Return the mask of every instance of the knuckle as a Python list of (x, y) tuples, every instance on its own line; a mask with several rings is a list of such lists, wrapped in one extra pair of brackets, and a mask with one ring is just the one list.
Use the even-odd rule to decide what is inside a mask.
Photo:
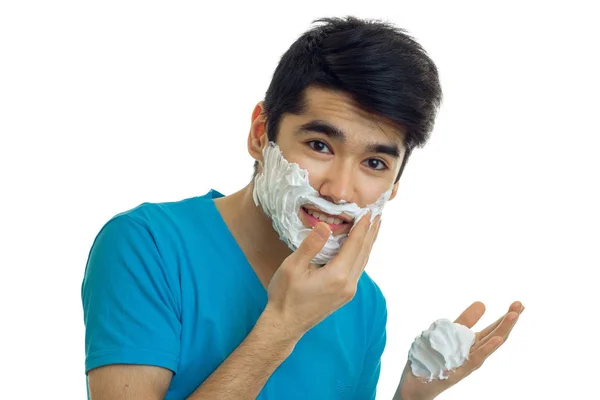
[(469, 369), (475, 368), (479, 363), (480, 365), (480, 360), (479, 353), (477, 353), (469, 357), (469, 358), (465, 363), (467, 366), (468, 364)]
[(344, 288), (347, 284), (348, 276), (347, 274), (342, 272), (337, 272), (333, 277), (333, 282), (336, 287), (340, 288)]
[(287, 281), (287, 280), (291, 280), (294, 274), (294, 270), (289, 263), (286, 263), (281, 266), (278, 270), (278, 272), (283, 279)]
[(346, 285), (342, 291), (342, 295), (343, 299), (349, 301), (353, 299), (356, 293), (356, 287), (355, 287), (352, 285)]
[(468, 364), (468, 365), (466, 369), (469, 371), (474, 371), (479, 369), (481, 365), (481, 363), (477, 361), (473, 360)]

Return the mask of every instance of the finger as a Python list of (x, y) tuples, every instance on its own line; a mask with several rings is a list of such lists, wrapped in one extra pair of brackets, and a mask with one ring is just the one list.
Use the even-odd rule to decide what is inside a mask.
[(516, 312), (520, 314), (524, 308), (524, 307), (520, 301), (514, 301), (510, 306), (508, 312)]
[(370, 211), (358, 221), (349, 234), (340, 251), (333, 262), (342, 268), (346, 268), (349, 273), (351, 268), (359, 255), (362, 248), (362, 245), (369, 230), (370, 224), (370, 219), (371, 211)]
[(303, 263), (306, 265), (310, 264), (313, 258), (322, 250), (328, 239), (331, 231), (328, 225), (323, 222), (319, 222), (306, 237), (300, 245), (292, 255), (296, 262)]
[(351, 271), (351, 277), (357, 281), (360, 277), (366, 266), (374, 243), (379, 230), (380, 225), (381, 221), (381, 217), (378, 215), (374, 220), (368, 232), (363, 241), (362, 248), (357, 260), (354, 264)]
[(483, 345), (488, 342), (492, 338), (497, 336), (502, 337), (505, 342), (514, 327), (518, 319), (518, 314), (511, 311), (504, 317), (500, 325), (486, 336), (480, 339), (480, 343), (476, 346), (477, 348)]
[(475, 345), (472, 345), (471, 352), (477, 351), (477, 349), (483, 346), (493, 338), (496, 337), (501, 337), (505, 343), (508, 338), (518, 319), (519, 315), (515, 311), (511, 311), (505, 315), (500, 324), (492, 331), (485, 336), (480, 336)]
[(500, 337), (495, 336), (482, 346), (476, 351), (469, 356), (469, 358), (457, 372), (457, 373), (462, 376), (458, 376), (459, 380), (463, 378), (479, 368), (480, 368), (484, 361), (504, 343), (504, 340)]
[(471, 328), (478, 322), (485, 312), (485, 306), (481, 301), (476, 301), (467, 308), (454, 322), (465, 326)]
[(493, 323), (477, 334), (477, 340), (484, 338), (496, 329), (502, 322), (508, 313), (513, 312), (522, 312), (524, 308), (520, 302), (516, 301), (510, 305), (508, 312)]
[(487, 336), (497, 328), (502, 322), (506, 316), (506, 314), (505, 314), (497, 320), (492, 324), (491, 324), (483, 330), (477, 333), (476, 336), (476, 341), (478, 342), (480, 341)]
[(519, 314), (511, 311), (505, 318), (505, 325), (501, 324), (494, 332), (489, 335), (488, 339), (494, 336), (501, 336), (505, 343), (511, 332), (518, 321), (519, 317)]
[(380, 225), (380, 221), (381, 219), (379, 215), (373, 219), (373, 221), (370, 225), (366, 234), (361, 244), (361, 249), (359, 254), (359, 258), (363, 261), (365, 257), (367, 257), (373, 244)]
[(381, 225), (382, 221), (382, 214), (379, 214), (374, 220), (371, 228), (375, 228), (374, 235), (372, 243), (373, 244), (376, 242)]
[(381, 215), (379, 215), (374, 219), (366, 238), (365, 243), (362, 250), (361, 255), (365, 265), (366, 265), (372, 250), (373, 246), (376, 241), (379, 231), (381, 224)]
[(375, 233), (375, 236), (373, 242), (374, 244), (377, 240), (379, 231), (381, 226), (382, 221), (382, 217), (380, 214), (379, 219), (377, 229)]

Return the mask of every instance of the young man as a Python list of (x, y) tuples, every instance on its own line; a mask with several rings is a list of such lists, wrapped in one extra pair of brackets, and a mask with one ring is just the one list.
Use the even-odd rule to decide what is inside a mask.
[[(205, 195), (170, 203), (144, 204), (113, 217), (100, 231), (91, 249), (82, 287), (86, 329), (86, 369), (89, 395), (93, 400), (144, 399), (374, 399), (380, 371), (380, 359), (386, 343), (386, 303), (381, 291), (364, 270), (381, 222), (380, 218), (384, 205), (396, 196), (400, 176), (412, 150), (426, 142), (442, 97), (436, 67), (419, 45), (404, 32), (389, 25), (350, 18), (326, 20), (300, 37), (282, 57), (265, 97), (253, 110), (247, 150), (256, 161), (254, 180), (235, 194), (224, 196), (214, 190)], [(474, 356), (448, 380), (424, 383), (405, 369), (396, 399), (431, 399), (475, 369), (507, 336), (522, 305), (515, 303), (509, 313), (477, 336)], [(483, 313), (482, 305), (476, 302), (457, 321), (471, 327)]]

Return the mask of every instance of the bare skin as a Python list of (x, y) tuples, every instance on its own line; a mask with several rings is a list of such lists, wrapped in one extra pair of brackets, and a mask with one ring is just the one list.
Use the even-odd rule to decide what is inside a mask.
[[(347, 240), (351, 245), (345, 246), (333, 262), (322, 268), (311, 264), (311, 260), (323, 247), (330, 232), (329, 227), (324, 223), (319, 223), (296, 251), (286, 258), (271, 280), (268, 286), (268, 304), (252, 331), (236, 349), (187, 399), (194, 400), (213, 398), (242, 399), (255, 399), (270, 376), (291, 353), (299, 340), (305, 333), (336, 310), (351, 300), (356, 292), (358, 280), (365, 267), (380, 225), (378, 217), (371, 226), (368, 218), (363, 218), (356, 226)], [(157, 367), (116, 365), (98, 368), (89, 372), (89, 386), (92, 400), (117, 399), (159, 399), (165, 396), (171, 377), (171, 372)]]
[[(299, 339), (310, 329), (352, 299), (356, 291), (358, 281), (366, 265), (380, 226), (379, 218), (369, 227), (368, 218), (363, 218), (351, 233), (338, 256), (323, 268), (317, 268), (309, 262), (324, 245), (330, 230), (340, 228), (301, 217), (302, 221), (314, 230), (294, 253), (279, 239), (268, 218), (254, 203), (250, 184), (234, 194), (215, 200), (216, 207), (268, 293), (268, 304), (251, 332), (229, 356), (187, 399), (194, 400), (212, 398), (255, 399), (273, 372), (290, 355)], [(364, 112), (346, 95), (312, 87), (306, 92), (308, 108), (300, 115), (285, 115), (281, 120), (277, 142), (287, 160), (309, 170), (310, 185), (329, 201), (345, 200), (363, 206), (373, 202), (383, 193), (392, 187), (391, 201), (396, 195), (399, 185), (395, 181), (404, 153), (402, 142), (403, 131), (387, 121)], [(158, 367), (135, 365), (111, 365), (89, 371), (89, 387), (92, 400), (115, 400), (162, 399), (167, 392), (173, 372)], [(258, 103), (254, 110), (247, 142), (249, 154), (257, 161), (262, 161), (262, 150), (268, 142), (262, 103)], [(395, 398), (405, 400), (425, 400), (447, 388), (447, 382), (426, 387), (408, 377), (406, 369)], [(501, 323), (480, 335), (481, 349), (474, 350), (473, 361), (488, 355), (495, 349), (506, 328), (506, 323)], [(472, 306), (460, 316), (467, 324), (478, 321), (478, 306)], [(457, 371), (453, 384), (468, 375), (469, 366)]]
[[(507, 340), (509, 335), (525, 308), (520, 302), (516, 301), (510, 305), (508, 312), (493, 323), (475, 334), (475, 341), (471, 347), (468, 360), (460, 367), (452, 371), (448, 371), (448, 379), (442, 380), (438, 379), (428, 382), (413, 375), (408, 361), (404, 369), (400, 384), (393, 400), (430, 400), (459, 382), (481, 367), (487, 358), (497, 350)], [(471, 329), (478, 322), (485, 312), (485, 305), (480, 302), (474, 302), (454, 321)]]
[[(317, 224), (300, 248), (293, 252), (279, 239), (268, 218), (253, 202), (251, 184), (234, 194), (215, 200), (215, 204), (246, 257), (268, 292), (268, 304), (252, 331), (231, 355), (190, 395), (189, 399), (221, 398), (254, 399), (277, 367), (289, 356), (298, 340), (312, 327), (352, 299), (360, 276), (366, 264), (379, 227), (378, 219), (369, 227), (367, 216), (358, 223), (336, 259), (325, 267), (318, 269), (309, 262), (322, 247), (331, 227), (325, 223)], [(403, 150), (401, 137), (394, 127), (363, 112), (346, 96), (322, 90), (309, 90), (309, 107), (302, 116), (285, 116), (281, 122), (278, 144), (289, 161), (298, 163), (310, 171), (310, 183), (324, 198), (334, 201), (343, 199), (363, 206), (372, 202), (391, 187), (395, 197), (398, 187), (393, 183), (399, 169)], [(93, 400), (114, 399), (163, 399), (173, 374), (159, 367), (128, 365), (114, 365), (95, 369), (89, 372), (90, 393)], [(263, 147), (268, 143), (262, 102), (254, 109), (248, 142), (250, 156), (261, 162)], [(332, 138), (321, 132), (307, 130), (298, 135), (299, 126), (315, 120), (324, 121), (344, 132), (344, 137)], [(399, 148), (397, 157), (372, 151), (375, 145)]]
[[(400, 167), (404, 151), (402, 142), (403, 132), (385, 120), (379, 119), (361, 110), (346, 96), (326, 90), (312, 88), (307, 91), (308, 107), (302, 115), (287, 115), (281, 120), (277, 143), (286, 159), (309, 171), (309, 180), (312, 187), (319, 191), (322, 197), (331, 201), (343, 199), (364, 206), (377, 200), (382, 193), (392, 188), (391, 202), (395, 197), (400, 184), (394, 182)], [(216, 206), (257, 274), (265, 286), (286, 257), (291, 254), (291, 250), (278, 238), (278, 234), (274, 231), (270, 220), (261, 209), (256, 207), (252, 195), (253, 185), (250, 184), (234, 194), (215, 200)], [(257, 161), (262, 162), (262, 150), (268, 143), (266, 128), (266, 120), (261, 102), (253, 110), (251, 125), (247, 143), (249, 154)], [(313, 121), (324, 121), (344, 132), (344, 137), (333, 138), (317, 131), (301, 131), (302, 126)], [(398, 157), (367, 150), (378, 145), (398, 148)], [(300, 218), (308, 228), (313, 227), (300, 212)], [(380, 159), (376, 168), (369, 168), (367, 164)], [(329, 226), (333, 231), (337, 227)]]

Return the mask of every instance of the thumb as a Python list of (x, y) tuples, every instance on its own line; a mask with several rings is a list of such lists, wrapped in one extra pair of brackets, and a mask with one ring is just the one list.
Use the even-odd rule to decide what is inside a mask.
[(303, 261), (307, 264), (311, 262), (314, 257), (321, 251), (330, 235), (331, 231), (328, 225), (323, 222), (319, 222), (306, 237), (294, 253), (294, 258), (300, 262)]

